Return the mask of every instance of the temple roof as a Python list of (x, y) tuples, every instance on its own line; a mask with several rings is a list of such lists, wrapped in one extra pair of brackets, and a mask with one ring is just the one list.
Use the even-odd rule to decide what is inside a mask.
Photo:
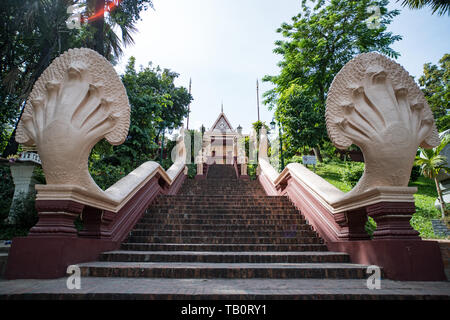
[(222, 111), (219, 115), (217, 119), (214, 123), (210, 130), (211, 131), (234, 131), (232, 126), (230, 122), (226, 116)]

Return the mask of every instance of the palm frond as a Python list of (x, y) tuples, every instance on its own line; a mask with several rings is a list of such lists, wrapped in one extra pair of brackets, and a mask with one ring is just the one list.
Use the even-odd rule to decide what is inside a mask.
[(450, 143), (450, 135), (446, 134), (442, 139), (440, 145), (435, 148), (435, 150), (437, 154), (440, 154), (443, 149)]
[[(405, 6), (410, 8), (411, 9), (421, 9), (425, 7), (426, 6), (430, 6), (433, 14), (437, 12), (438, 15), (442, 15), (446, 13), (447, 11), (450, 16), (450, 1), (446, 0), (405, 0), (402, 2), (402, 6)], [(397, 0), (398, 3), (399, 0)]]

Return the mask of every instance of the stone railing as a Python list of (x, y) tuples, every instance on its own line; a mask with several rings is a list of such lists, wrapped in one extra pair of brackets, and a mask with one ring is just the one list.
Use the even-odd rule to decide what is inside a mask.
[[(111, 64), (95, 51), (83, 48), (70, 50), (54, 60), (35, 84), (26, 105), (16, 133), (16, 140), (27, 146), (36, 145), (46, 178), (47, 185), (37, 185), (36, 207), (39, 215), (38, 223), (30, 230), (28, 237), (14, 239), (10, 254), (6, 276), (10, 278), (48, 278), (64, 276), (67, 265), (95, 259), (101, 251), (116, 249), (125, 238), (157, 195), (176, 193), (185, 179), (186, 153), (183, 128), (172, 153), (174, 163), (166, 172), (157, 162), (146, 162), (103, 192), (96, 184), (88, 172), (88, 157), (95, 144), (103, 138), (114, 145), (121, 144), (127, 136), (130, 119), (130, 109), (125, 89)], [(78, 233), (73, 222), (80, 216), (83, 222), (83, 230)]]
[[(261, 129), (259, 156), (259, 180), (268, 195), (286, 195), (324, 240), (330, 249), (348, 252), (353, 262), (381, 265), (390, 278), (401, 280), (444, 280), (439, 250), (435, 242), (421, 240), (418, 233), (410, 225), (411, 216), (415, 211), (414, 194), (418, 190), (408, 186), (409, 177), (418, 146), (430, 148), (440, 143), (431, 111), (421, 91), (410, 76), (400, 65), (377, 53), (360, 54), (351, 61), (337, 74), (328, 93), (326, 115), (327, 128), (330, 138), (338, 148), (346, 148), (353, 144), (359, 145), (364, 155), (366, 169), (358, 184), (349, 193), (344, 193), (299, 163), (288, 165), (280, 174), (271, 166), (267, 156), (267, 133)], [(377, 224), (372, 241), (364, 228), (369, 215)]]

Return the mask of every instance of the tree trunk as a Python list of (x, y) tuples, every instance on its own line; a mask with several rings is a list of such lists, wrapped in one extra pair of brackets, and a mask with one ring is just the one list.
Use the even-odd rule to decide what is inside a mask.
[(95, 7), (94, 5), (95, 10), (94, 14), (100, 14), (97, 18), (92, 21), (91, 24), (95, 29), (94, 38), (94, 50), (96, 51), (103, 56), (105, 55), (104, 48), (104, 16), (105, 4), (105, 0), (90, 0), (95, 3)]
[(320, 148), (317, 144), (317, 146), (313, 148), (314, 153), (316, 158), (318, 162), (323, 162), (323, 159), (321, 153)]
[(441, 211), (442, 219), (446, 218), (445, 217), (445, 203), (442, 196), (442, 192), (438, 181), (436, 176), (435, 178), (434, 178), (438, 195), (438, 197), (441, 207)]

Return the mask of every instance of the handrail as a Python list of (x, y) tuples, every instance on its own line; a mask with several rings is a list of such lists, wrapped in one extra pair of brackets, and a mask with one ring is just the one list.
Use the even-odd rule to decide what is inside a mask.
[(418, 189), (414, 187), (375, 187), (359, 194), (354, 194), (349, 196), (332, 185), (324, 179), (299, 163), (290, 163), (279, 175), (266, 158), (262, 157), (259, 162), (261, 172), (259, 178), (260, 182), (268, 195), (286, 195), (296, 205), (325, 240), (331, 242), (346, 239), (355, 239), (368, 238), (364, 230), (364, 224), (367, 219), (367, 208), (378, 203), (397, 203), (414, 204), (414, 194)]
[(149, 161), (144, 163), (104, 191), (104, 194), (95, 194), (77, 185), (35, 185), (37, 192), (36, 201), (61, 200), (71, 200), (100, 209), (114, 212), (118, 212), (151, 178), (157, 176), (170, 187), (185, 168), (178, 163), (172, 165), (166, 172), (157, 162)]
[(417, 187), (391, 187), (381, 186), (372, 188), (359, 194), (354, 194), (348, 195), (340, 190), (318, 175), (299, 163), (291, 163), (287, 165), (283, 171), (279, 174), (270, 164), (266, 159), (260, 159), (259, 163), (263, 174), (271, 184), (273, 193), (282, 186), (289, 178), (293, 178), (306, 187), (311, 194), (333, 214), (356, 209), (381, 201), (409, 202), (414, 200), (413, 194), (417, 192)]

